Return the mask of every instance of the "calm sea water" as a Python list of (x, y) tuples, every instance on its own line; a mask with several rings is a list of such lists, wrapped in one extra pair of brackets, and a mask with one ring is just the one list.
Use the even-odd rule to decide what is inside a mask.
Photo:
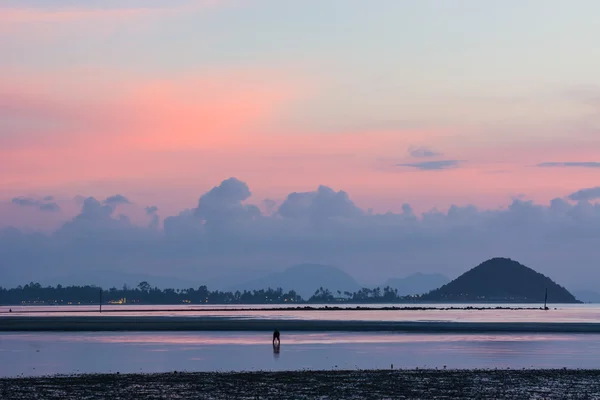
[[(273, 350), (270, 333), (250, 332), (74, 332), (66, 333), (49, 332), (45, 333), (0, 333), (0, 376), (33, 376), (53, 374), (121, 372), (220, 371), (386, 368), (441, 368), (600, 368), (600, 334), (500, 334), (472, 335), (467, 334), (331, 333), (282, 332), (282, 344), (278, 353)], [(10, 307), (14, 312), (8, 313), (9, 307), (0, 307), (0, 320), (17, 315), (40, 316), (56, 315), (125, 316), (148, 315), (179, 316), (220, 316), (242, 318), (410, 321), (529, 322), (600, 322), (600, 305), (551, 305), (551, 310), (409, 310), (387, 311), (374, 310), (354, 311), (349, 310), (329, 311), (252, 311), (251, 308), (271, 308), (267, 306), (107, 306), (104, 310), (126, 311), (98, 313), (97, 307)], [(445, 307), (494, 307), (498, 305), (437, 305), (418, 306)], [(216, 309), (235, 308), (241, 311), (210, 311)], [(503, 306), (518, 307), (536, 307), (536, 305), (513, 305)]]
[(0, 376), (11, 377), (78, 373), (200, 371), (225, 371), (388, 368), (393, 364), (395, 368), (512, 368), (600, 368), (600, 335), (519, 335), (515, 334), (479, 335), (312, 333), (283, 333), (279, 353), (274, 352), (269, 334), (236, 332), (162, 333), (132, 333), (46, 333), (0, 334)]

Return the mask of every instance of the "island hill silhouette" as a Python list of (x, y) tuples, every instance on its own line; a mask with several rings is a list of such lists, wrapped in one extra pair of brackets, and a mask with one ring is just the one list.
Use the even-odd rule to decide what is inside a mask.
[(494, 302), (527, 303), (545, 303), (547, 293), (547, 303), (581, 303), (567, 290), (544, 275), (509, 258), (492, 258), (471, 269), (449, 283), (422, 296), (421, 301), (440, 302), (477, 302), (481, 303)]

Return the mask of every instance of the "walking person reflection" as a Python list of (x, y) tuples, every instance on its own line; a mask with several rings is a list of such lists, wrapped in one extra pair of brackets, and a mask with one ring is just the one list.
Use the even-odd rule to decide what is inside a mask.
[(273, 347), (273, 351), (275, 359), (279, 358), (280, 352), (280, 333), (276, 328), (273, 334), (273, 339), (272, 343)]
[(277, 343), (273, 343), (273, 352), (274, 356), (276, 359), (279, 358), (280, 354), (280, 344), (278, 341)]

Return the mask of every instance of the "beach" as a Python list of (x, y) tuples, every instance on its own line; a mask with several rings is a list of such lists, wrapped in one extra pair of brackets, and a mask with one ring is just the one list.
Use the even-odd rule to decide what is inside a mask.
[(60, 399), (64, 400), (89, 398), (122, 400), (145, 399), (186, 399), (190, 398), (213, 399), (315, 399), (462, 399), (469, 398), (492, 399), (600, 399), (600, 370), (391, 370), (318, 371), (203, 373), (174, 372), (159, 374), (109, 374), (0, 379), (0, 397), (5, 400), (20, 399)]
[(276, 326), (279, 330), (302, 332), (329, 332), (333, 331), (352, 332), (383, 332), (444, 333), (600, 333), (600, 323), (588, 322), (469, 322), (441, 321), (387, 321), (363, 320), (311, 320), (268, 318), (247, 318), (220, 316), (196, 316), (192, 317), (168, 316), (13, 316), (0, 318), (0, 331), (7, 332), (76, 331), (231, 331), (272, 331)]

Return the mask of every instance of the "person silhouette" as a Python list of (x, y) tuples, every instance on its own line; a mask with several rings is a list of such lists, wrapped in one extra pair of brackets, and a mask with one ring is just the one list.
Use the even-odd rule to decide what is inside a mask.
[(281, 345), (280, 344), (280, 333), (277, 328), (274, 332), (273, 335), (273, 344), (275, 347), (275, 341), (277, 341), (277, 346)]

